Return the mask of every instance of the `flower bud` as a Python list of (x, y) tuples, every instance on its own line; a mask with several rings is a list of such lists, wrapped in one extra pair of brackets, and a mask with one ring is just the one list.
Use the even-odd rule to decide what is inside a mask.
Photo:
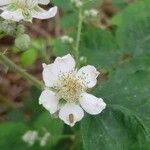
[(83, 65), (87, 63), (87, 58), (83, 56), (82, 57), (81, 55), (80, 60), (81, 65)]
[(22, 140), (30, 146), (32, 146), (38, 138), (38, 132), (33, 130), (34, 131), (30, 130), (28, 131), (23, 135)]
[(15, 40), (15, 45), (18, 49), (23, 50), (27, 50), (29, 48), (30, 44), (30, 37), (26, 34), (21, 34), (23, 35), (19, 35)]
[(94, 18), (97, 17), (98, 13), (99, 12), (95, 9), (91, 9), (89, 10), (85, 10), (84, 13), (85, 18), (86, 17), (90, 17)]
[(17, 27), (17, 33), (20, 34), (24, 34), (25, 32), (25, 26), (21, 24), (20, 23)]
[(4, 20), (1, 24), (1, 30), (7, 34), (12, 35), (16, 32), (16, 23), (12, 21), (6, 20)]
[(67, 43), (72, 44), (74, 40), (73, 38), (66, 35), (65, 35), (61, 37), (60, 38), (61, 42), (63, 43)]
[(48, 131), (47, 134), (46, 132), (42, 138), (40, 138), (40, 146), (43, 147), (46, 145), (50, 136), (50, 133)]

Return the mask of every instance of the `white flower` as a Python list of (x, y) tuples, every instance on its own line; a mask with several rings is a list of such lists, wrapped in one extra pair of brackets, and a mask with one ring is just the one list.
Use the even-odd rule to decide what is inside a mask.
[(57, 57), (54, 63), (48, 65), (44, 64), (43, 65), (43, 79), (45, 83), (46, 87), (46, 89), (42, 92), (40, 97), (39, 100), (39, 104), (41, 104), (52, 114), (58, 111), (59, 111), (59, 118), (69, 125), (72, 126), (78, 121), (79, 121), (83, 118), (84, 114), (83, 108), (87, 113), (94, 115), (95, 115), (99, 114), (104, 108), (105, 110), (106, 105), (102, 99), (90, 94), (86, 92), (88, 88), (91, 88), (95, 86), (97, 82), (97, 78), (99, 74), (99, 73), (94, 66), (88, 65), (81, 68), (77, 71), (75, 67), (75, 61), (72, 56), (69, 54), (63, 57)]
[(60, 37), (61, 42), (64, 43), (71, 43), (69, 44), (73, 43), (74, 39), (73, 41), (73, 38), (66, 35), (64, 35)]
[(87, 17), (93, 17), (93, 18), (97, 17), (98, 13), (99, 12), (95, 9), (90, 9), (92, 10), (86, 10), (84, 11), (84, 15)]
[(3, 18), (7, 20), (10, 20), (18, 22), (21, 20), (30, 21), (32, 21), (32, 18), (44, 19), (48, 19), (49, 18), (54, 17), (57, 12), (57, 8), (56, 6), (51, 8), (47, 11), (38, 6), (40, 5), (38, 4), (47, 5), (49, 2), (49, 0), (0, 0), (0, 10), (1, 8), (2, 12), (0, 15)]
[(39, 132), (30, 130), (28, 131), (23, 135), (22, 140), (31, 146), (33, 145), (38, 138), (38, 133)]

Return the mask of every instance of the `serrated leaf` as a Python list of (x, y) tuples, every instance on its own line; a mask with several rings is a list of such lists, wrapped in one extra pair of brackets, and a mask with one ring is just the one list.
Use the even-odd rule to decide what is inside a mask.
[[(86, 150), (96, 149), (97, 150), (101, 149), (106, 150), (110, 149), (115, 150), (125, 149), (130, 150), (140, 149), (145, 150), (149, 150), (150, 144), (150, 97), (149, 93), (150, 85), (150, 72), (145, 69), (141, 68), (137, 69), (136, 66), (132, 65), (134, 71), (130, 72), (131, 68), (130, 67), (133, 62), (134, 61), (130, 61), (122, 66), (109, 76), (109, 80), (101, 85), (98, 86), (94, 93), (98, 97), (102, 97), (107, 104), (107, 109), (103, 111), (100, 115), (94, 117), (89, 115), (85, 118), (81, 125), (82, 129), (83, 138), (84, 146)], [(141, 66), (145, 64), (144, 60), (141, 65)]]

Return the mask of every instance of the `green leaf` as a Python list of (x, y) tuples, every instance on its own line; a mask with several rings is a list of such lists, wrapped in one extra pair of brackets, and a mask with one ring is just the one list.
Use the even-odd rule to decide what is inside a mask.
[(70, 0), (60, 0), (62, 1), (58, 0), (53, 0), (52, 2), (56, 5), (61, 9), (63, 9), (61, 10), (65, 12), (72, 11), (74, 7), (72, 6), (74, 5), (72, 5)]
[(70, 47), (72, 46), (66, 43), (62, 43), (59, 39), (55, 41), (53, 47), (53, 52), (55, 56), (63, 56), (69, 53), (71, 53), (72, 48)]
[(14, 150), (18, 149), (21, 150), (26, 150), (27, 148), (26, 144), (22, 141), (22, 137), (25, 132), (26, 132), (28, 128), (22, 123), (4, 122), (6, 123), (1, 123), (0, 126), (0, 149), (3, 150), (11, 150), (9, 149)]
[(134, 115), (127, 109), (116, 105), (115, 109), (110, 107), (102, 114), (94, 117), (89, 115), (83, 120), (81, 128), (83, 136), (84, 149), (89, 150), (93, 150), (91, 149), (98, 150), (100, 149), (105, 150), (110, 150), (108, 149), (115, 150), (123, 150), (121, 149), (128, 150), (132, 150), (139, 149), (148, 150), (150, 145), (149, 146), (149, 141), (147, 133), (147, 131), (143, 125), (140, 121), (140, 119)]
[[(110, 149), (113, 150), (119, 150), (123, 149), (128, 150), (133, 150), (138, 149), (145, 150), (149, 150), (150, 144), (150, 97), (149, 93), (150, 85), (150, 72), (146, 68), (149, 68), (149, 66), (146, 67), (145, 63), (144, 59), (138, 63), (135, 63), (145, 67), (140, 68), (136, 68), (136, 66), (133, 62), (138, 59), (134, 58), (136, 60), (132, 59), (121, 66), (113, 73), (109, 75), (109, 80), (104, 83), (100, 85), (95, 89), (94, 94), (98, 97), (102, 97), (106, 103), (107, 107), (101, 114), (97, 116), (93, 116), (87, 115), (83, 121), (81, 125), (81, 129), (83, 136), (83, 141), (85, 149), (88, 150), (94, 149), (97, 150), (101, 149), (106, 150)], [(133, 69), (135, 71), (130, 71)]]
[[(136, 73), (134, 72), (143, 70), (147, 71), (150, 71), (150, 66), (149, 68), (150, 64), (150, 55), (148, 55), (142, 54), (144, 55), (134, 56), (133, 58), (133, 56), (128, 58), (124, 60), (121, 60), (117, 63), (119, 64), (115, 66), (118, 67), (123, 74), (132, 73)], [(125, 70), (126, 70), (126, 72), (122, 71)]]
[(133, 55), (138, 55), (144, 53), (150, 54), (148, 53), (150, 53), (149, 48), (150, 50), (150, 43), (149, 45), (150, 39), (150, 22), (149, 24), (150, 16), (150, 1), (148, 0), (143, 0), (135, 3), (128, 7), (117, 16), (114, 17), (112, 22), (118, 26), (116, 34), (117, 40), (121, 50), (127, 52), (135, 54)]
[(66, 30), (75, 30), (73, 29), (77, 27), (77, 23), (78, 19), (77, 13), (73, 12), (69, 13), (71, 12), (67, 13), (63, 16), (61, 18), (60, 23), (62, 28)]
[(125, 0), (119, 1), (121, 0), (112, 0), (112, 4), (116, 6), (120, 9), (122, 9), (129, 5), (129, 2)]
[(86, 28), (83, 34), (82, 35), (82, 39), (80, 49), (81, 53), (80, 54), (81, 56), (85, 56), (88, 58), (88, 62), (86, 63), (93, 65), (98, 68), (108, 67), (108, 68), (113, 66), (114, 64), (114, 62), (117, 57), (119, 53), (118, 49), (114, 36), (108, 31), (104, 31), (100, 29), (96, 28)]

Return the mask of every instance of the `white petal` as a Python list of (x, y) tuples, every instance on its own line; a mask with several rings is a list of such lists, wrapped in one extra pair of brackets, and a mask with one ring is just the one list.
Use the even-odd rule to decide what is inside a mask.
[(74, 126), (76, 122), (81, 120), (83, 118), (84, 114), (84, 112), (80, 106), (76, 104), (72, 103), (68, 103), (63, 106), (62, 107), (59, 112), (59, 118), (63, 120), (67, 125)]
[(81, 82), (85, 85), (86, 85), (87, 88), (91, 88), (95, 86), (97, 82), (97, 78), (99, 74), (99, 73), (94, 66), (88, 65), (86, 66), (85, 66), (79, 69), (79, 70), (77, 74), (77, 76), (81, 77), (82, 79), (81, 78), (82, 81)]
[(83, 93), (82, 95), (81, 93), (81, 98), (79, 100), (80, 104), (84, 110), (88, 113), (93, 115), (97, 115), (97, 114), (101, 113), (102, 110), (106, 108), (106, 103), (100, 98), (98, 98), (93, 95), (87, 93)]
[(12, 0), (0, 0), (0, 6), (8, 5), (8, 4), (12, 3)]
[(57, 67), (58, 70), (63, 73), (70, 72), (68, 71), (74, 70), (75, 66), (75, 61), (73, 57), (69, 54), (67, 55), (66, 55), (62, 57), (57, 57), (54, 62), (54, 63)]
[(39, 100), (39, 104), (42, 104), (43, 106), (44, 107), (52, 114), (56, 112), (58, 109), (58, 104), (59, 100), (55, 95), (55, 93), (49, 90), (44, 90), (41, 94)]
[(58, 76), (60, 73), (64, 73), (72, 70), (75, 68), (75, 62), (73, 58), (69, 53), (68, 55), (67, 55), (63, 57), (57, 57), (55, 61), (54, 62), (54, 63), (48, 65), (44, 64), (43, 65), (43, 79), (45, 83), (46, 86), (49, 87), (54, 87), (57, 83), (58, 85)]
[(57, 7), (56, 6), (51, 8), (47, 11), (41, 8), (37, 9), (37, 11), (33, 11), (32, 13), (32, 17), (34, 18), (43, 19), (47, 19), (51, 18), (55, 16), (57, 12)]
[(53, 64), (45, 65), (47, 64), (43, 64), (43, 74), (42, 72), (43, 76), (43, 80), (44, 80), (46, 86), (48, 87), (52, 87), (56, 85), (58, 80), (58, 71), (56, 66), (52, 63)]
[(40, 4), (46, 5), (51, 1), (49, 0), (38, 0), (39, 5)]
[(0, 16), (5, 19), (8, 20), (10, 20), (18, 22), (24, 18), (21, 11), (17, 10), (15, 11), (6, 11), (2, 12)]

